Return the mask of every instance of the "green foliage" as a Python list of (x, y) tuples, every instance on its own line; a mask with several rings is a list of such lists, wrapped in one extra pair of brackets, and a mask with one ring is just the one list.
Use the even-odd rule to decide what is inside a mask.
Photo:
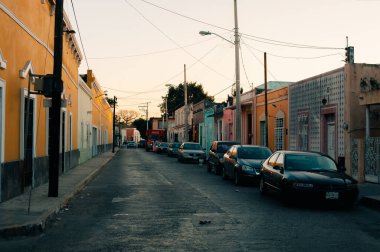
[(147, 139), (146, 138), (146, 120), (141, 118), (134, 120), (133, 124), (132, 122), (132, 126), (133, 126), (140, 132), (141, 138)]
[[(177, 86), (171, 85), (168, 90), (168, 112), (169, 116), (174, 116), (174, 111), (183, 106), (184, 106), (184, 84), (182, 83)], [(214, 98), (209, 96), (205, 93), (202, 85), (195, 83), (187, 83), (188, 104), (192, 103), (195, 104), (205, 99), (210, 101), (214, 101)], [(162, 113), (165, 114), (166, 104), (166, 97), (162, 97), (163, 101), (159, 106)]]

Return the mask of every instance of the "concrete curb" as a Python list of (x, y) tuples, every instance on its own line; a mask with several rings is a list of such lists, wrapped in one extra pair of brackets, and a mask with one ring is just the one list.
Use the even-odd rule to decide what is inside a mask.
[(363, 196), (365, 197), (361, 197), (360, 201), (359, 201), (361, 205), (371, 208), (375, 210), (379, 210), (380, 212), (380, 201), (379, 197)]

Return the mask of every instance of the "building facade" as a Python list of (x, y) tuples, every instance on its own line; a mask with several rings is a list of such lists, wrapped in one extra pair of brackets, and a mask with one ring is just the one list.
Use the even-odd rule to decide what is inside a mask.
[[(36, 187), (47, 182), (49, 175), (49, 138), (50, 112), (49, 108), (50, 100), (42, 95), (33, 93), (39, 78), (53, 72), (54, 54), (54, 35), (55, 1), (1, 0), (0, 5), (0, 145), (0, 201), (5, 201), (22, 193), (32, 187)], [(60, 112), (60, 142), (59, 175), (66, 172), (89, 158), (88, 148), (92, 143), (88, 138), (87, 125), (94, 125), (93, 120), (97, 120), (93, 113), (94, 109), (90, 102), (95, 97), (91, 86), (86, 81), (82, 82), (79, 77), (78, 69), (82, 59), (82, 55), (74, 35), (70, 33), (63, 33), (62, 72), (63, 89), (61, 97), (63, 102)], [(112, 121), (108, 114), (103, 112), (99, 114), (107, 132), (102, 134), (103, 143), (109, 142), (108, 135), (113, 132), (109, 126)], [(73, 30), (68, 17), (64, 14), (63, 30)]]

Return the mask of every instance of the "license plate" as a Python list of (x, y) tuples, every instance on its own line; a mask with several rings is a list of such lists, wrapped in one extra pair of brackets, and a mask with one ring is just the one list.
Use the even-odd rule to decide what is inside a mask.
[(325, 198), (328, 199), (339, 199), (339, 192), (326, 192)]

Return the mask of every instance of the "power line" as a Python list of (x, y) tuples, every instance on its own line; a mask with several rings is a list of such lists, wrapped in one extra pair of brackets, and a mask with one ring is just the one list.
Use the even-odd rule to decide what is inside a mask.
[(169, 12), (175, 15), (180, 16), (187, 19), (210, 26), (220, 29), (228, 31), (230, 31), (231, 30), (220, 26), (219, 26), (203, 21), (187, 16), (171, 10), (165, 8), (158, 5), (157, 5), (145, 0), (139, 0), (147, 4), (151, 5), (155, 7), (163, 10), (167, 12)]
[(168, 49), (150, 52), (138, 54), (129, 55), (119, 56), (114, 56), (96, 57), (90, 57), (88, 58), (94, 60), (113, 59), (120, 59), (137, 57), (153, 55), (158, 54), (165, 53), (173, 51), (180, 50), (183, 48), (185, 48), (195, 46), (209, 41), (213, 39), (217, 39), (214, 37), (212, 37), (208, 39), (200, 42), (194, 43), (187, 45), (179, 47)]
[(78, 23), (76, 14), (73, 2), (73, 0), (71, 0), (71, 3), (72, 7), (75, 20), (78, 31), (78, 33), (79, 37), (83, 52), (87, 66), (87, 67), (89, 70), (89, 66), (87, 58), (83, 44), (81, 35)]
[(171, 38), (165, 33), (157, 26), (146, 17), (135, 7), (129, 2), (126, 0), (124, 0), (124, 2), (132, 7), (137, 13), (161, 33), (168, 39), (173, 43), (183, 50), (184, 52), (194, 59), (198, 61), (212, 71), (221, 76), (229, 80), (229, 77), (226, 76), (221, 73), (218, 72), (214, 69), (204, 63), (191, 54), (191, 53), (184, 48), (179, 45), (176, 41)]
[[(249, 37), (248, 39), (254, 40), (258, 42), (282, 46), (301, 48), (308, 49), (327, 49), (340, 50), (345, 48), (332, 47), (318, 46), (312, 45), (300, 44), (288, 42), (277, 40), (270, 39), (253, 35), (243, 33), (239, 33), (243, 36), (245, 36)], [(139, 0), (145, 3), (153, 6), (160, 9), (173, 14), (193, 21), (211, 26), (220, 29), (228, 31), (230, 31), (231, 30), (220, 26), (219, 26), (203, 21), (190, 17), (157, 5), (145, 0)]]
[(269, 44), (286, 47), (291, 47), (305, 49), (314, 49), (333, 50), (341, 50), (345, 48), (332, 47), (328, 47), (311, 45), (300, 44), (292, 43), (281, 41), (263, 38), (252, 35), (241, 33), (242, 36), (245, 36), (245, 38), (251, 40), (262, 43)]

